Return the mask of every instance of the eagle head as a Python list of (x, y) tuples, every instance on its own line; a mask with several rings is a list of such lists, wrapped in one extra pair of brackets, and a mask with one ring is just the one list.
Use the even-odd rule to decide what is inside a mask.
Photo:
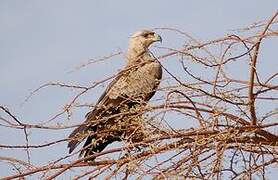
[(152, 43), (157, 42), (162, 42), (162, 40), (161, 36), (152, 31), (148, 30), (143, 30), (135, 32), (132, 36), (131, 36), (129, 41), (129, 45), (126, 57), (127, 66), (134, 65), (132, 64), (144, 61), (148, 61), (153, 59), (150, 55), (148, 49), (148, 48)]
[(161, 36), (152, 31), (148, 30), (142, 30), (134, 33), (130, 38), (130, 44), (135, 44), (136, 46), (140, 46), (144, 48), (148, 48), (152, 43), (157, 42), (157, 41), (162, 42), (162, 40)]

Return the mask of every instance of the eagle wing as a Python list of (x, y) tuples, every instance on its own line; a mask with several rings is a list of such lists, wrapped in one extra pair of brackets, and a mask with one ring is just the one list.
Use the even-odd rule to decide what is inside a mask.
[[(151, 98), (155, 92), (161, 78), (162, 72), (160, 64), (156, 62), (152, 62), (144, 64), (138, 67), (130, 68), (125, 71), (117, 76), (108, 86), (97, 102), (95, 107), (91, 112), (87, 113), (85, 122), (71, 133), (69, 137), (71, 139), (68, 145), (69, 150), (70, 154), (76, 147), (79, 144), (88, 136), (86, 143), (85, 141), (84, 147), (90, 144), (93, 138), (95, 137), (86, 135), (87, 131), (92, 131), (96, 132), (99, 124), (105, 126), (106, 121), (102, 120), (101, 118), (99, 122), (97, 117), (104, 117), (119, 113), (120, 112), (119, 108), (127, 105), (129, 109), (136, 104), (140, 104), (145, 102)], [(104, 147), (100, 146), (98, 150), (102, 150), (106, 145)], [(109, 144), (108, 140), (105, 144)]]
[[(114, 103), (112, 101), (107, 94), (111, 88), (115, 85), (120, 78), (120, 75), (118, 75), (108, 86), (106, 89), (102, 94), (98, 100), (93, 110), (87, 113), (85, 116), (86, 119), (84, 123), (78, 127), (69, 135), (70, 141), (68, 144), (69, 152), (70, 154), (86, 137), (86, 135), (84, 136), (81, 135), (83, 134), (85, 134), (92, 126), (93, 121), (95, 120), (95, 116), (99, 114), (102, 111), (101, 106), (106, 106), (112, 103), (115, 104), (120, 102), (120, 99), (113, 99)], [(79, 133), (81, 136), (80, 137), (76, 137)]]

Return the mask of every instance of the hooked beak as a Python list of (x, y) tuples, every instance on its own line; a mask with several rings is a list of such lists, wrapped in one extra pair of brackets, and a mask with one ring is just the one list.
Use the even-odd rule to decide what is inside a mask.
[(162, 43), (162, 39), (161, 36), (155, 33), (154, 36), (154, 40), (155, 42), (160, 41), (158, 42)]

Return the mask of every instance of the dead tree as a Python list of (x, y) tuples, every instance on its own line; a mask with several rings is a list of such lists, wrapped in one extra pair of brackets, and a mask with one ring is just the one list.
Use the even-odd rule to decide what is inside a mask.
[[(78, 179), (84, 177), (91, 178), (100, 177), (108, 179), (118, 177), (126, 179), (131, 177), (135, 178), (149, 177), (160, 179), (167, 177), (174, 177), (208, 179), (219, 179), (226, 177), (237, 179), (242, 179), (256, 177), (267, 178), (267, 173), (277, 169), (277, 154), (278, 133), (274, 131), (277, 126), (277, 93), (278, 89), (277, 80), (278, 73), (271, 66), (277, 64), (277, 57), (273, 56), (269, 59), (262, 58), (264, 54), (262, 44), (267, 45), (267, 39), (278, 37), (277, 18), (277, 11), (269, 20), (259, 22), (218, 39), (206, 42), (198, 40), (186, 33), (176, 29), (166, 28), (156, 30), (176, 32), (186, 42), (182, 48), (176, 49), (169, 47), (155, 47), (166, 53), (153, 59), (160, 61), (163, 67), (164, 75), (158, 94), (152, 100), (151, 105), (139, 107), (121, 112), (141, 122), (128, 127), (134, 129), (138, 128), (145, 137), (135, 142), (126, 138), (122, 144), (118, 144), (94, 155), (95, 161), (85, 163), (86, 158), (77, 159), (75, 154), (52, 159), (40, 165), (33, 165), (28, 159), (32, 158), (32, 153), (43, 148), (51, 148), (54, 154), (55, 147), (66, 147), (67, 138), (34, 145), (29, 143), (29, 131), (45, 129), (57, 129), (65, 134), (64, 129), (76, 127), (78, 124), (68, 121), (59, 122), (60, 126), (54, 126), (50, 123), (64, 116), (69, 116), (74, 109), (83, 108), (88, 105), (78, 103), (80, 97), (114, 77), (106, 78), (89, 86), (73, 85), (62, 83), (49, 83), (42, 86), (33, 92), (32, 96), (41, 89), (52, 86), (77, 90), (77, 94), (65, 107), (62, 112), (50, 118), (49, 124), (30, 124), (24, 122), (5, 107), (1, 106), (1, 126), (13, 129), (21, 129), (26, 139), (22, 145), (2, 144), (1, 149), (12, 151), (25, 148), (28, 157), (26, 162), (24, 159), (0, 156), (1, 162), (16, 168), (16, 172), (3, 179), (22, 178), (30, 176), (50, 179), (63, 176)], [(170, 70), (163, 62), (175, 61), (177, 71)], [(260, 68), (261, 66), (270, 68)], [(110, 56), (103, 59), (107, 60)]]

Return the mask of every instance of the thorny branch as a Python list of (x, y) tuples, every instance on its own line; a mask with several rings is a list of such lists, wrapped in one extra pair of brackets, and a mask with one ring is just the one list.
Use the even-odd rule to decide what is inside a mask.
[(255, 100), (253, 91), (254, 85), (254, 79), (256, 72), (256, 65), (258, 57), (260, 45), (266, 32), (267, 32), (270, 26), (275, 19), (278, 15), (278, 13), (277, 11), (271, 19), (267, 22), (266, 26), (263, 31), (260, 35), (256, 43), (255, 44), (255, 48), (252, 59), (251, 58), (250, 68), (250, 72), (249, 89), (249, 110), (251, 115), (252, 125), (256, 125), (257, 121), (257, 119), (255, 109)]

